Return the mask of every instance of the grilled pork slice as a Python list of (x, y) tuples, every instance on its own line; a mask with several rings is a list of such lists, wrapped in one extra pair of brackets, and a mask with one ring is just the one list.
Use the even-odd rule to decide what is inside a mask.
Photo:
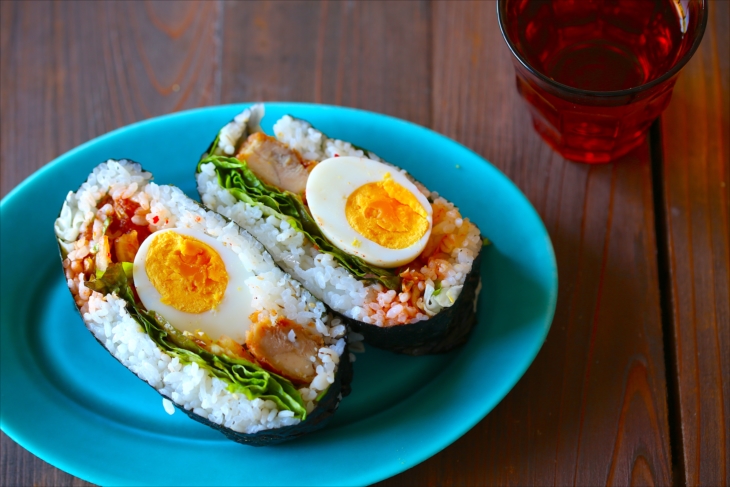
[(251, 327), (247, 333), (246, 344), (249, 350), (260, 364), (298, 384), (309, 384), (317, 374), (316, 367), (322, 363), (318, 357), (318, 351), (324, 344), (321, 336), (310, 333), (302, 326), (285, 319), (281, 318), (273, 325), (267, 320), (260, 321), (254, 320)]
[(240, 160), (245, 161), (251, 170), (265, 183), (293, 193), (302, 194), (304, 193), (309, 172), (315, 163), (304, 159), (300, 154), (275, 138), (259, 132), (249, 136), (235, 156)]

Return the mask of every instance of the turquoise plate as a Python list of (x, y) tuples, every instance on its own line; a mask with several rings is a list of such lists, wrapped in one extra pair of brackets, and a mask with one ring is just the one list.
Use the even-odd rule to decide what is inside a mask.
[(428, 129), (395, 118), (354, 109), (306, 104), (268, 103), (263, 128), (270, 133), (274, 121), (286, 113), (305, 119), (331, 136), (354, 142), (405, 168), (428, 187), (454, 202), (494, 244), (484, 249), (478, 322), (468, 344), (449, 354), (420, 357), (401, 356), (370, 348), (357, 357), (352, 394), (346, 398), (330, 424), (322, 431), (276, 447), (257, 448), (240, 445), (178, 412), (171, 417), (164, 412), (160, 396), (113, 359), (83, 326), (65, 282), (52, 227), (67, 192), (78, 188), (93, 167), (109, 158), (128, 158), (138, 161), (162, 184), (175, 184), (197, 200), (193, 175), (195, 164), (219, 128), (239, 112), (245, 105), (217, 106), (178, 113), (137, 123), (94, 139), (51, 162), (14, 189), (0, 204), (0, 237), (2, 242), (0, 349), (1, 370), (0, 415), (2, 430), (31, 453), (79, 478), (101, 485), (365, 485), (393, 476), (429, 458), (462, 436), (498, 404), (525, 372), (544, 342), (553, 316), (557, 292), (557, 268), (551, 242), (541, 220), (529, 202), (508, 178), (471, 150)]

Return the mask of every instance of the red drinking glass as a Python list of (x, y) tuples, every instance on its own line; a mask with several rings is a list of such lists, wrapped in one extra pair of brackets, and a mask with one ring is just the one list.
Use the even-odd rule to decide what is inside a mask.
[(699, 46), (707, 21), (708, 0), (499, 0), (497, 7), (501, 32), (513, 54), (518, 92), (527, 101), (535, 129), (550, 146), (569, 160), (587, 163), (609, 162), (625, 154), (642, 143), (651, 124), (668, 105), (678, 73)]

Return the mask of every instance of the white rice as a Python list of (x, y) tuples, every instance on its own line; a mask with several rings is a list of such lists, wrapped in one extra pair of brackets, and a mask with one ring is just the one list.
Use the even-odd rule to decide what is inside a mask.
[(273, 128), (276, 138), (300, 152), (303, 157), (310, 160), (320, 161), (337, 156), (365, 157), (377, 161), (383, 160), (372, 152), (355, 148), (351, 143), (337, 139), (332, 139), (315, 129), (307, 122), (286, 115), (275, 123)]
[[(249, 433), (296, 424), (300, 421), (291, 410), (279, 411), (272, 401), (257, 399), (251, 400), (227, 390), (228, 384), (194, 363), (183, 364), (160, 349), (126, 310), (124, 300), (112, 294), (105, 295), (89, 290), (84, 284), (84, 275), (81, 271), (81, 260), (98, 246), (103, 236), (102, 223), (111, 209), (103, 207), (97, 210), (96, 205), (107, 192), (114, 197), (127, 197), (141, 205), (134, 217), (139, 222), (147, 223), (152, 231), (168, 228), (189, 228), (203, 231), (237, 253), (243, 265), (255, 274), (245, 282), (251, 289), (255, 311), (267, 313), (275, 322), (276, 316), (282, 316), (302, 326), (313, 322), (326, 345), (317, 352), (321, 363), (317, 368), (317, 375), (308, 386), (299, 389), (309, 413), (316, 407), (315, 398), (333, 383), (339, 359), (345, 348), (345, 326), (337, 319), (331, 320), (323, 304), (277, 266), (261, 244), (248, 233), (215, 213), (202, 208), (176, 188), (151, 183), (151, 174), (142, 171), (139, 165), (131, 162), (111, 160), (98, 166), (76, 193), (69, 192), (55, 228), (60, 243), (68, 254), (64, 262), (68, 284), (82, 313), (84, 321), (91, 332), (123, 364), (173, 402), (209, 420), (238, 432)], [(93, 230), (90, 242), (85, 237), (87, 229)]]
[[(428, 279), (419, 285), (419, 292), (422, 297), (417, 312), (405, 309), (404, 305), (392, 304), (394, 299), (407, 300), (409, 293), (387, 291), (381, 284), (368, 281), (360, 281), (330, 255), (317, 250), (313, 244), (285, 221), (266, 213), (264, 209), (238, 200), (219, 185), (214, 164), (203, 164), (197, 178), (198, 190), (205, 205), (239, 224), (257, 238), (268, 250), (279, 265), (289, 272), (317, 297), (334, 309), (350, 318), (380, 326), (389, 326), (401, 323), (411, 323), (427, 319), (455, 302), (482, 244), (482, 240), (477, 227), (470, 223), (467, 236), (461, 246), (452, 250), (447, 258), (449, 267), (440, 281), (441, 291), (436, 293), (436, 280)], [(287, 115), (274, 124), (276, 138), (299, 152), (307, 159), (319, 161), (336, 155), (366, 157), (381, 161), (375, 154), (358, 149), (348, 142), (330, 138), (307, 123)], [(466, 222), (452, 204), (417, 183), (419, 189), (432, 202), (448, 209), (442, 228), (433, 227), (432, 236), (438, 231), (452, 232)], [(238, 116), (234, 131), (230, 123), (220, 131), (220, 140), (241, 137), (246, 133), (245, 120), (252, 118), (261, 119), (264, 109), (262, 105), (255, 105)], [(216, 155), (231, 155), (232, 151), (222, 151), (220, 143)], [(249, 128), (250, 133), (261, 129)], [(235, 141), (227, 145), (236, 146)]]

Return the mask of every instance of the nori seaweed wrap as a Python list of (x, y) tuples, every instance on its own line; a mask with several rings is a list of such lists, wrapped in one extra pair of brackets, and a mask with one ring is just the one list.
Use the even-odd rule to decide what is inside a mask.
[(66, 280), (83, 320), (95, 338), (121, 363), (163, 396), (163, 406), (172, 415), (173, 405), (193, 419), (219, 430), (232, 441), (258, 446), (276, 444), (324, 427), (350, 389), (352, 373), (347, 347), (345, 323), (329, 314), (325, 306), (279, 267), (260, 243), (235, 223), (193, 201), (175, 187), (152, 184), (151, 175), (134, 162), (110, 160), (97, 166), (77, 192), (69, 192), (54, 228), (59, 243)]
[(202, 203), (244, 227), (266, 247), (276, 262), (342, 318), (370, 344), (391, 351), (415, 355), (445, 352), (465, 342), (476, 320), (480, 256), (484, 240), (477, 227), (450, 202), (426, 188), (401, 169), (348, 142), (330, 138), (306, 122), (287, 115), (274, 124), (275, 137), (263, 133), (259, 125), (264, 113), (263, 105), (252, 105), (221, 129), (198, 163), (196, 177)]

